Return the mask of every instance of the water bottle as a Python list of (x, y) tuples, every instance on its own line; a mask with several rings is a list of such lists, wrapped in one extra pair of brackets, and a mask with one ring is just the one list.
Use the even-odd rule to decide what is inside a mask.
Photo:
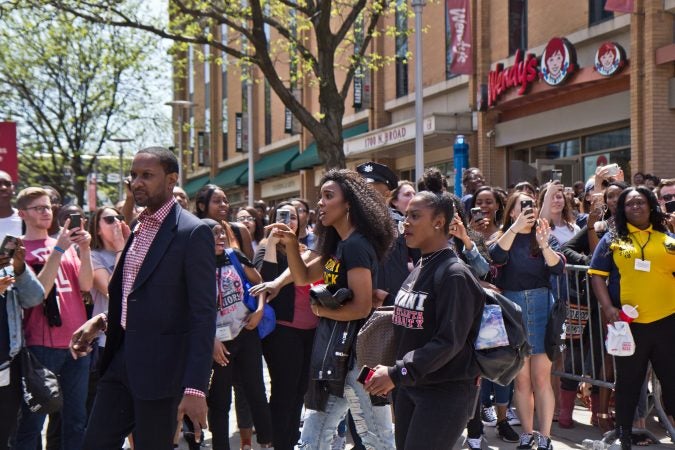
[(593, 450), (594, 446), (594, 441), (591, 439), (585, 439), (582, 441), (582, 445), (585, 450)]

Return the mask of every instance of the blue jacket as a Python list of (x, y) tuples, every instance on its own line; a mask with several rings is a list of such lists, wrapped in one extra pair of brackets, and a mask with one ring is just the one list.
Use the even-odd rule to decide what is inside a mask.
[[(30, 308), (39, 305), (44, 299), (44, 288), (30, 268), (26, 265), (25, 271), (17, 277), (15, 283), (5, 292), (7, 313), (9, 329), (10, 347), (9, 353), (10, 359), (16, 356), (24, 344), (22, 324), (23, 314), (22, 308)], [(13, 267), (11, 265), (4, 268), (0, 269), (0, 276), (14, 275)], [(5, 362), (0, 362), (0, 368)]]

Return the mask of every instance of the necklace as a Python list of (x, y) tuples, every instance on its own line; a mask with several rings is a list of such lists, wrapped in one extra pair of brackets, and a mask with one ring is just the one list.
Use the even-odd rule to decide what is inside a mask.
[(449, 250), (449, 247), (445, 247), (430, 254), (431, 255), (424, 256), (420, 258), (420, 262), (419, 264), (421, 269), (431, 261), (433, 260), (439, 255), (446, 250)]

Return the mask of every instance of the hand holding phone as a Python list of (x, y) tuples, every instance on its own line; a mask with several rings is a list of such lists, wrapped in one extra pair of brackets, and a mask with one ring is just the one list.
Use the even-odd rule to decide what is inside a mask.
[(17, 246), (17, 241), (18, 241), (16, 237), (10, 235), (6, 235), (0, 247), (0, 255), (11, 258), (13, 257)]
[(284, 223), (282, 224), (289, 225), (290, 223), (290, 213), (292, 213), (288, 210), (278, 210), (277, 209), (275, 222), (280, 223)]
[(520, 204), (521, 206), (521, 210), (524, 215), (530, 215), (534, 213), (534, 202), (531, 200), (521, 200)]
[(78, 213), (74, 213), (76, 214), (70, 214), (69, 216), (70, 220), (69, 229), (70, 230), (77, 228), (81, 228), (82, 224), (82, 216)]
[(361, 370), (357, 378), (358, 382), (364, 385), (368, 382), (374, 373), (375, 373), (374, 370), (364, 365)]
[(477, 222), (483, 219), (484, 217), (483, 213), (480, 207), (476, 207), (471, 209), (471, 218), (472, 216), (474, 222)]

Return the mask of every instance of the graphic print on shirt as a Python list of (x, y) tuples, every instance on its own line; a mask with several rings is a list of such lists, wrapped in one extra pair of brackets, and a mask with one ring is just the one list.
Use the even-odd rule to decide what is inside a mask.
[(410, 285), (400, 289), (395, 299), (395, 307), (392, 321), (394, 325), (398, 325), (410, 329), (423, 329), (424, 317), (424, 304), (428, 294), (423, 292), (418, 292), (408, 289)]
[(218, 288), (218, 303), (217, 305), (220, 315), (226, 315), (235, 311), (237, 307), (237, 303), (241, 302), (243, 298), (243, 287), (242, 282), (235, 270), (231, 267), (224, 267), (218, 274), (217, 279), (219, 283)]
[[(58, 293), (73, 292), (72, 286), (70, 282), (67, 277), (63, 274), (60, 266), (59, 266), (56, 277), (55, 282), (56, 288)], [(48, 257), (51, 253), (50, 248), (42, 247), (30, 252), (37, 260), (32, 262), (38, 264), (45, 265)]]
[(335, 285), (338, 283), (338, 279), (341, 262), (336, 256), (331, 256), (326, 262), (324, 266), (323, 277), (324, 284), (329, 285)]

